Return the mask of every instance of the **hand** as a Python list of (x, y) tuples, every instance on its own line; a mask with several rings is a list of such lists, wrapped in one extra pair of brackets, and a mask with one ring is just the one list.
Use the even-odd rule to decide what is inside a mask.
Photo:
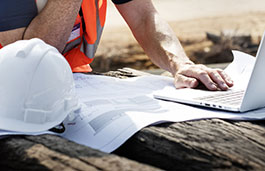
[(219, 69), (212, 69), (200, 64), (185, 64), (181, 66), (180, 66), (174, 77), (175, 79), (175, 87), (178, 88), (195, 88), (199, 85), (199, 81), (200, 82), (205, 85), (208, 89), (213, 91), (218, 90), (226, 90), (233, 86), (233, 82), (231, 79), (223, 70)]

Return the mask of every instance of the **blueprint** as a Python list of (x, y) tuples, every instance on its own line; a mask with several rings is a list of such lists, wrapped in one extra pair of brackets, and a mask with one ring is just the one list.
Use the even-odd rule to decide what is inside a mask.
[[(51, 134), (55, 134), (75, 142), (106, 152), (111, 152), (116, 149), (135, 133), (144, 127), (150, 125), (169, 121), (174, 122), (211, 118), (221, 118), (235, 120), (254, 120), (265, 119), (265, 109), (262, 109), (250, 112), (240, 113), (227, 112), (189, 106), (177, 103), (158, 100), (153, 97), (153, 93), (162, 89), (167, 86), (174, 87), (173, 82), (173, 78), (161, 76), (145, 76), (126, 79), (121, 79), (104, 76), (79, 74), (74, 74), (77, 97), (78, 95), (81, 108), (70, 115), (59, 125), (51, 131), (32, 133), (28, 135)], [(235, 58), (233, 63), (228, 66), (227, 70), (235, 81), (235, 86), (244, 86), (247, 84), (238, 81), (246, 80), (253, 66), (255, 58), (240, 52), (234, 52)], [(4, 136), (20, 134), (26, 134), (19, 132), (0, 131), (0, 136)], [(238, 57), (242, 58), (240, 61)]]

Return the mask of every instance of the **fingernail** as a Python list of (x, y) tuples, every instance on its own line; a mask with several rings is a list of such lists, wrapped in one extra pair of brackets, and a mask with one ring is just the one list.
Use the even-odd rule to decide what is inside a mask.
[(232, 80), (228, 80), (229, 85), (230, 84), (233, 84), (233, 81)]
[(217, 86), (215, 84), (211, 84), (211, 88), (213, 89), (217, 89)]
[(224, 89), (228, 89), (228, 87), (225, 83), (221, 83), (223, 84), (221, 85)]
[(192, 86), (194, 86), (196, 84), (196, 80), (192, 80), (194, 81), (191, 81)]

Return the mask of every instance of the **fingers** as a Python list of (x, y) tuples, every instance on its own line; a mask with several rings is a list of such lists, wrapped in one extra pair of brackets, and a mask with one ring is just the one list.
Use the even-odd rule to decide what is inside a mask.
[(221, 75), (215, 70), (210, 71), (208, 72), (213, 82), (215, 82), (220, 89), (223, 90), (227, 90), (229, 87), (228, 86)]
[(175, 87), (178, 88), (194, 88), (198, 86), (199, 82), (194, 78), (189, 77), (179, 74), (178, 73), (175, 77)]
[(200, 80), (209, 90), (214, 90), (212, 91), (218, 90), (218, 86), (211, 78), (208, 72), (204, 69), (197, 69), (192, 72), (192, 76)]
[(229, 87), (232, 87), (234, 84), (232, 80), (223, 70), (217, 69), (217, 71), (226, 83)]
[(188, 65), (190, 66), (185, 66), (180, 69), (178, 73), (175, 76), (175, 84), (176, 88), (181, 88), (185, 87), (194, 88), (198, 85), (199, 82), (194, 80), (198, 80), (200, 81), (210, 90), (226, 90), (230, 87), (233, 86), (233, 82), (229, 76), (222, 70), (218, 69), (211, 69), (203, 65)]

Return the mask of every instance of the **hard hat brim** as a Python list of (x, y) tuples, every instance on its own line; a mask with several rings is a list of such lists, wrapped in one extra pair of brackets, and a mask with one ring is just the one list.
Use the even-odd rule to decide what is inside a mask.
[(49, 129), (58, 125), (65, 119), (66, 115), (64, 114), (63, 114), (59, 116), (58, 115), (57, 119), (52, 122), (46, 122), (43, 124), (26, 123), (22, 121), (18, 120), (11, 119), (7, 118), (1, 118), (0, 121), (0, 128), (1, 130), (5, 130), (17, 132), (26, 133), (40, 132), (49, 130)]

